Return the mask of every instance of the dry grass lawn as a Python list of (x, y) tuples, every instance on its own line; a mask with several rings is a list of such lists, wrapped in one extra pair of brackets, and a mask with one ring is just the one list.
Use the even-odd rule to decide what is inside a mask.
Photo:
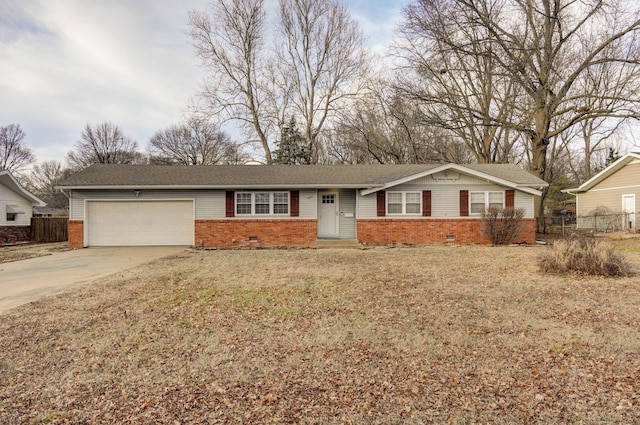
[[(618, 279), (539, 274), (535, 258), (546, 247), (428, 247), (360, 250), (253, 250), (189, 251), (14, 310), (0, 317), (0, 424), (212, 424), (219, 423), (386, 424), (562, 423), (573, 424), (640, 424), (640, 284), (638, 276)], [(640, 270), (640, 248), (627, 242), (625, 255)]]

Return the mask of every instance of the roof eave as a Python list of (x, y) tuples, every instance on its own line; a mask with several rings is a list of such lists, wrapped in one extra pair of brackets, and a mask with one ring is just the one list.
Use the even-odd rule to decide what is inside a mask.
[(504, 186), (520, 190), (537, 196), (541, 196), (541, 191), (533, 188), (536, 187), (543, 188), (549, 184), (519, 184), (497, 177), (462, 166), (458, 164), (444, 164), (444, 165), (419, 173), (414, 174), (379, 186), (371, 186), (366, 189), (361, 190), (360, 194), (364, 196), (369, 194), (405, 183), (423, 177), (452, 169), (456, 171), (489, 181)]
[(20, 194), (25, 198), (29, 200), (33, 206), (46, 206), (46, 203), (22, 187), (19, 183), (8, 170), (2, 170), (0, 173), (0, 181), (4, 175), (9, 184), (7, 186), (11, 190)]
[(612, 174), (613, 174), (626, 165), (634, 159), (640, 159), (640, 154), (634, 152), (630, 152), (623, 156), (613, 163), (588, 180), (576, 189), (573, 189), (578, 193), (585, 192)]
[(243, 185), (239, 184), (231, 185), (139, 185), (61, 185), (55, 186), (55, 189), (72, 190), (151, 190), (213, 190), (269, 189), (337, 189), (359, 189), (370, 185), (366, 183), (360, 183), (358, 184), (253, 184)]

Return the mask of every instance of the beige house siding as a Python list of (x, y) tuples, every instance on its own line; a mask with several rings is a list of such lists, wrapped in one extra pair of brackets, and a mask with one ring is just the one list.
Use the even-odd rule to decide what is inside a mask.
[(636, 211), (638, 211), (638, 203), (640, 199), (640, 161), (634, 161), (602, 181), (586, 192), (578, 193), (576, 201), (577, 205), (577, 214), (580, 216), (588, 215), (598, 208), (605, 207), (614, 212), (620, 212), (622, 209), (622, 195), (636, 194)]

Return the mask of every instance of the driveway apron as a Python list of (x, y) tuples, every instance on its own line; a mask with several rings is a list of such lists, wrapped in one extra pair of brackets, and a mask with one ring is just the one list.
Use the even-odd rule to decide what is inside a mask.
[(185, 247), (112, 247), (107, 248), (91, 248), (61, 252), (55, 252), (50, 255), (7, 263), (0, 264), (0, 314), (10, 309), (33, 301), (92, 281), (163, 257), (185, 251)]

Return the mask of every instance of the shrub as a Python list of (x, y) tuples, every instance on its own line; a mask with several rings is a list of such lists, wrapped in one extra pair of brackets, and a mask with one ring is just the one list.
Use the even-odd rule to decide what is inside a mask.
[(611, 245), (594, 239), (577, 237), (556, 242), (551, 250), (545, 252), (538, 257), (539, 268), (544, 272), (557, 273), (575, 273), (589, 275), (598, 275), (615, 277), (620, 276), (627, 276), (632, 274), (631, 266), (622, 253), (615, 251)]
[(482, 234), (489, 239), (493, 246), (513, 243), (517, 241), (524, 231), (525, 225), (523, 220), (525, 209), (517, 209), (509, 207), (503, 209), (499, 209), (491, 206), (490, 208), (483, 211), (482, 218)]

